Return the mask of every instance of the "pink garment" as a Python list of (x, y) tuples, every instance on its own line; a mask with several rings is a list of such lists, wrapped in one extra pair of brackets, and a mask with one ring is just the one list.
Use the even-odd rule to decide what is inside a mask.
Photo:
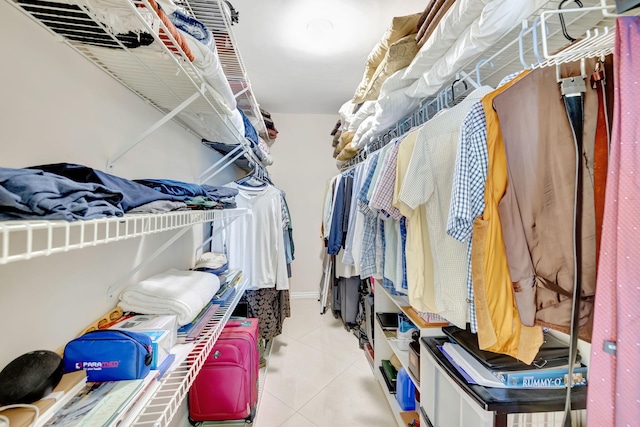
[[(606, 189), (606, 197), (595, 304), (595, 312), (589, 375), (587, 410), (587, 427), (640, 426), (640, 372), (637, 365), (640, 360), (640, 156), (640, 106), (640, 17), (618, 17), (614, 60), (615, 88), (612, 140)], [(616, 355), (603, 351), (606, 340), (617, 344)]]

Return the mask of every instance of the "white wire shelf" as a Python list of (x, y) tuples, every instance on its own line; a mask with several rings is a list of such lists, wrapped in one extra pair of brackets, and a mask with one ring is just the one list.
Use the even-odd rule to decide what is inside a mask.
[(240, 208), (236, 209), (183, 211), (160, 214), (127, 214), (122, 217), (113, 217), (71, 222), (59, 220), (0, 221), (0, 265), (68, 251), (130, 239), (161, 232), (189, 227), (197, 224), (227, 219), (249, 214), (249, 209)]
[(396, 399), (395, 395), (390, 393), (387, 387), (386, 382), (377, 366), (374, 370), (374, 374), (386, 398), (390, 408), (398, 426), (403, 426), (404, 423), (400, 415), (401, 409), (399, 404)]
[(232, 300), (223, 307), (219, 309), (201, 333), (192, 351), (182, 363), (162, 378), (160, 385), (155, 391), (142, 410), (135, 418), (131, 426), (166, 426), (170, 423), (186, 396), (197, 375), (204, 364), (208, 356), (249, 283), (248, 277), (244, 277), (237, 286), (237, 290)]
[(220, 0), (190, 0), (182, 2), (178, 2), (194, 16), (201, 21), (214, 33), (216, 40), (216, 45), (224, 72), (228, 79), (239, 106), (252, 122), (259, 134), (263, 135), (267, 143), (269, 142), (267, 130), (257, 101), (253, 93), (249, 79), (232, 31), (229, 15), (225, 11)]
[[(227, 80), (240, 108), (258, 124), (258, 130), (266, 132), (258, 106), (249, 88), (249, 83), (234, 45), (229, 22), (220, 5), (221, 0), (209, 0), (201, 2), (213, 16), (208, 24), (215, 37), (222, 70), (231, 74), (222, 76), (205, 76), (187, 57), (165, 25), (152, 10), (149, 0), (125, 0), (117, 5), (120, 16), (126, 15), (140, 33), (115, 34), (113, 29), (101, 21), (102, 10), (93, 8), (90, 0), (6, 0), (58, 38), (165, 115), (163, 118), (115, 154), (108, 162), (109, 169), (122, 156), (166, 122), (173, 119), (201, 138), (211, 139), (213, 133), (221, 132), (226, 140), (220, 142), (244, 145), (247, 156), (256, 163), (260, 164), (243, 137), (230, 122), (230, 111), (221, 94), (215, 89), (217, 77)], [(186, 4), (187, 11), (192, 9)]]
[[(572, 3), (565, 4), (563, 14), (567, 34), (575, 38), (587, 39), (570, 45), (570, 41), (565, 37), (557, 11), (563, 0), (549, 0), (524, 21), (515, 26), (488, 49), (480, 54), (474, 56), (462, 67), (432, 96), (426, 98), (416, 110), (379, 135), (364, 149), (360, 150), (356, 156), (341, 167), (343, 171), (362, 161), (369, 155), (415, 126), (420, 125), (431, 118), (443, 108), (454, 105), (475, 88), (459, 77), (469, 76), (477, 84), (497, 87), (502, 79), (510, 74), (553, 63), (543, 55), (563, 50), (564, 61), (573, 60), (606, 52), (605, 48), (612, 49), (615, 23), (615, 16), (609, 13), (614, 6), (612, 0), (582, 0), (583, 8), (578, 8)], [(625, 14), (632, 15), (640, 15), (640, 9), (633, 9)], [(523, 28), (528, 29), (525, 36), (520, 37)], [(446, 101), (447, 105), (442, 105), (438, 98)], [(608, 11), (603, 13), (601, 9), (606, 6)], [(519, 45), (522, 38), (522, 53)], [(532, 31), (535, 26), (535, 40)]]
[[(512, 73), (522, 71), (524, 67), (520, 59), (519, 36), (523, 26), (519, 25), (514, 28), (499, 41), (481, 55), (481, 58), (475, 58), (462, 69), (475, 78), (477, 69), (478, 59), (490, 60), (492, 67), (488, 62), (481, 64), (480, 73), (481, 83), (496, 87), (502, 78)], [(584, 11), (564, 14), (567, 33), (576, 38), (582, 37), (590, 30), (598, 27), (615, 26), (615, 17), (604, 17), (602, 11), (591, 9), (602, 4), (601, 0), (582, 0)], [(549, 51), (554, 52), (566, 47), (570, 42), (563, 34), (559, 18), (557, 16), (546, 21), (547, 34), (545, 38)], [(538, 61), (535, 52), (542, 53), (542, 34), (538, 28), (537, 42), (534, 46), (531, 34), (524, 36), (524, 58), (529, 67)], [(527, 19), (527, 26), (531, 27), (535, 21), (539, 19), (542, 14), (557, 10), (562, 0), (550, 0)], [(564, 9), (575, 8), (573, 2), (564, 4)]]

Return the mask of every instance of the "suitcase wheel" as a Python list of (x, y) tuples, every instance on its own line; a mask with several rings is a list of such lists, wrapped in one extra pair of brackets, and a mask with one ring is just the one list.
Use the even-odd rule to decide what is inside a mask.
[(188, 420), (189, 424), (193, 426), (200, 426), (204, 423), (201, 421), (194, 421), (189, 415)]
[(252, 424), (255, 416), (256, 415), (257, 405), (258, 404), (254, 405), (248, 417), (245, 418), (245, 424)]

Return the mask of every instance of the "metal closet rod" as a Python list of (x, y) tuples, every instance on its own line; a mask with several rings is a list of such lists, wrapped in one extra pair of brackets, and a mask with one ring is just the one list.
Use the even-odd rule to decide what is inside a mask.
[[(423, 100), (419, 106), (409, 115), (396, 123), (396, 125), (380, 135), (372, 142), (359, 151), (356, 156), (348, 161), (341, 169), (343, 172), (352, 168), (366, 159), (369, 155), (385, 146), (396, 138), (403, 135), (413, 128), (424, 124), (442, 110), (451, 107), (464, 98), (465, 92), (469, 90), (469, 85), (474, 89), (480, 87), (480, 83), (473, 79), (469, 74), (461, 69), (455, 76), (453, 81), (438, 92), (434, 97)], [(456, 97), (456, 84), (462, 84), (466, 87), (461, 96)]]

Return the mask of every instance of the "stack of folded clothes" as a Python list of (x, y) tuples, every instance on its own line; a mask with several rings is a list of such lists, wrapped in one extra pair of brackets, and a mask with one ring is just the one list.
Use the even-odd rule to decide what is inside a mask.
[(166, 179), (141, 179), (133, 181), (167, 195), (180, 198), (186, 205), (189, 209), (229, 209), (236, 208), (235, 197), (238, 193), (237, 189), (233, 189), (226, 187), (220, 187), (203, 184), (201, 185)]
[(156, 179), (130, 180), (77, 164), (59, 163), (35, 166), (23, 169), (0, 168), (0, 220), (31, 219), (68, 220), (91, 219), (112, 216), (121, 216), (125, 213), (161, 213), (192, 208), (201, 209), (227, 209), (236, 207), (235, 198), (238, 191), (232, 188), (201, 185), (166, 179)]
[(30, 169), (22, 169), (0, 168), (0, 220), (6, 220), (44, 218), (55, 220), (65, 220), (92, 219), (107, 216), (122, 216), (124, 212), (121, 206), (123, 195), (104, 186), (96, 183), (79, 183), (64, 177), (38, 170)]
[(260, 109), (268, 134), (268, 138), (273, 141), (277, 138), (278, 130), (277, 130), (269, 112), (263, 109)]

